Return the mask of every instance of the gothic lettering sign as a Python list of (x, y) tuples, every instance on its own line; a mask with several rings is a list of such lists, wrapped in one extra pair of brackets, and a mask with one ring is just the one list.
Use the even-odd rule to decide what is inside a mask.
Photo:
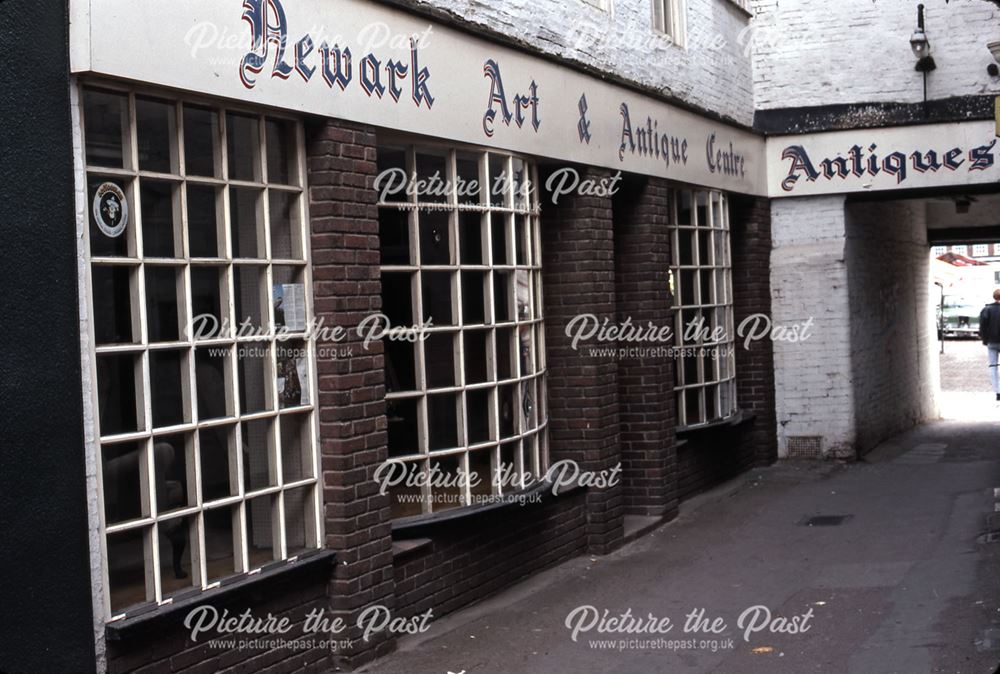
[(993, 132), (993, 124), (987, 121), (894, 128), (844, 131), (800, 136), (772, 137), (768, 142), (769, 183), (772, 196), (790, 196), (907, 189), (997, 182), (1000, 178), (998, 159), (1000, 145)]
[(740, 193), (765, 194), (767, 190), (763, 136), (703, 117), (657, 99), (383, 5), (362, 0), (180, 0), (167, 3), (126, 0), (71, 0), (70, 48), (73, 72), (88, 72), (288, 110), (366, 123), (373, 126), (546, 158), (656, 176)]

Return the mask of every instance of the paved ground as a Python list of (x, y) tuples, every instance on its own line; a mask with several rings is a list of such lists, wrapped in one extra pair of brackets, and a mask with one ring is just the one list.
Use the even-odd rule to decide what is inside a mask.
[[(874, 451), (865, 462), (846, 465), (786, 462), (757, 471), (684, 505), (680, 518), (609, 556), (579, 558), (527, 581), (493, 599), (433, 623), (428, 633), (402, 641), (399, 652), (367, 668), (379, 674), (568, 673), (636, 674), (649, 672), (786, 673), (818, 672), (870, 674), (944, 672), (964, 674), (994, 673), (1000, 660), (1000, 544), (979, 539), (1000, 528), (1000, 413), (984, 423), (939, 422), (897, 437)], [(672, 618), (674, 629), (663, 635), (581, 632), (575, 642), (565, 624), (569, 614), (583, 606), (641, 617)], [(774, 616), (801, 616), (812, 610), (808, 631), (796, 635), (761, 631), (747, 637), (736, 624), (741, 613), (755, 605), (767, 606)], [(727, 627), (718, 635), (684, 634), (684, 616), (697, 607), (723, 619)], [(964, 352), (977, 378), (983, 376), (972, 348), (959, 347), (947, 367), (960, 368)], [(850, 518), (837, 526), (804, 526), (806, 517), (846, 515)]]
[(942, 417), (948, 419), (981, 419), (1000, 418), (997, 412), (988, 373), (986, 348), (977, 340), (945, 340), (944, 345), (944, 353), (941, 357), (941, 379), (942, 395), (940, 400)]

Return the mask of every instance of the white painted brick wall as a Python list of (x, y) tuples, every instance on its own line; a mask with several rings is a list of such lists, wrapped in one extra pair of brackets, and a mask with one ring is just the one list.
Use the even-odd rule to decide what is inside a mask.
[(937, 416), (938, 362), (934, 342), (936, 338), (930, 288), (925, 206), (918, 202), (846, 204), (843, 196), (826, 197), (783, 199), (772, 202), (772, 308), (775, 324), (786, 325), (813, 319), (813, 337), (802, 343), (775, 342), (775, 360), (779, 455), (786, 456), (789, 436), (821, 436), (826, 455), (853, 455), (904, 429)]
[(613, 0), (611, 12), (604, 11), (583, 0), (504, 0), (411, 0), (408, 5), (439, 8), (474, 26), (483, 26), (548, 53), (608, 72), (747, 125), (752, 124), (753, 110), (752, 77), (750, 59), (741, 43), (749, 40), (749, 18), (728, 0), (687, 0), (687, 48), (677, 47), (652, 31), (652, 0)]
[[(919, 102), (923, 100), (922, 74), (915, 71), (909, 39), (916, 26), (916, 2), (890, 0), (753, 0), (755, 9), (753, 60), (755, 106), (764, 109), (863, 102)], [(938, 69), (928, 75), (928, 98), (935, 99), (974, 94), (1000, 93), (1000, 79), (987, 74), (987, 66), (994, 62), (985, 43), (1000, 39), (1000, 8), (985, 0), (922, 0), (926, 7), (926, 29)]]
[(772, 312), (775, 325), (800, 324), (813, 319), (812, 337), (798, 343), (774, 342), (779, 455), (787, 457), (787, 439), (791, 436), (823, 436), (823, 452), (830, 454), (851, 451), (855, 440), (855, 409), (850, 363), (850, 315), (845, 258), (846, 239), (844, 196), (781, 199), (772, 202), (772, 233), (774, 245), (771, 264)]
[(851, 203), (847, 210), (847, 259), (851, 316), (852, 369), (854, 378), (856, 413), (856, 441), (860, 450), (866, 451), (888, 437), (938, 415), (936, 395), (940, 383), (933, 307), (930, 303), (929, 247), (926, 236), (926, 208), (924, 202)]

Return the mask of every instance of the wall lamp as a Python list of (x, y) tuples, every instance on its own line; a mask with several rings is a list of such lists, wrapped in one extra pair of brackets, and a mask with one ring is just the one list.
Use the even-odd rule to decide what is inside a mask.
[[(1000, 41), (988, 42), (987, 46), (996, 62), (1000, 63)], [(994, 77), (1000, 76), (1000, 67), (998, 67), (997, 63), (988, 64), (988, 73)]]
[(915, 68), (918, 72), (927, 73), (936, 69), (936, 63), (930, 54), (931, 48), (925, 29), (924, 7), (921, 3), (918, 7), (918, 23), (917, 28), (911, 37), (910, 44), (914, 55), (918, 60)]

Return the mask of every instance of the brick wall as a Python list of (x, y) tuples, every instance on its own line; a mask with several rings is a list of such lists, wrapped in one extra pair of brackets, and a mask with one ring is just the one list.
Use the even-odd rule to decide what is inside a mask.
[[(189, 629), (183, 627), (184, 614), (170, 617), (141, 631), (130, 633), (121, 639), (107, 638), (107, 670), (109, 674), (132, 672), (138, 674), (222, 672), (228, 674), (248, 672), (265, 672), (269, 674), (285, 674), (329, 671), (330, 659), (327, 650), (318, 647), (298, 649), (253, 649), (232, 647), (222, 638), (191, 642)], [(303, 623), (309, 610), (328, 608), (326, 587), (329, 575), (329, 566), (322, 565), (307, 573), (299, 573), (269, 582), (266, 588), (243, 589), (209, 603), (221, 613), (228, 610), (230, 615), (238, 615), (249, 609), (255, 617), (265, 617), (270, 613), (279, 618), (288, 618), (292, 631), (282, 636), (289, 642), (303, 636)]]
[(788, 437), (821, 435), (823, 453), (853, 456), (855, 439), (855, 404), (851, 369), (850, 310), (845, 252), (846, 240), (844, 196), (778, 199), (772, 202), (772, 233), (773, 245), (770, 276), (773, 320), (776, 324), (791, 325), (813, 320), (812, 337), (800, 343), (774, 342), (778, 448), (780, 456), (788, 456)]
[(753, 120), (753, 101), (751, 67), (748, 47), (750, 18), (728, 0), (687, 0), (687, 48), (677, 47), (652, 29), (652, 6), (650, 0), (614, 0), (611, 12), (602, 10), (596, 4), (580, 0), (565, 2), (491, 2), (484, 0), (388, 0), (447, 19), (456, 19), (473, 30), (482, 29), (499, 34), (523, 46), (566, 59), (580, 66), (615, 76), (702, 109), (749, 126)]
[[(915, 61), (908, 42), (917, 24), (917, 2), (854, 0), (754, 0), (753, 72), (755, 107), (765, 109), (863, 102), (919, 102), (923, 100), (923, 76), (914, 70)], [(938, 69), (927, 77), (929, 99), (1000, 92), (1000, 78), (992, 78), (986, 71), (993, 59), (985, 44), (996, 39), (1000, 8), (986, 0), (922, 0), (926, 7), (926, 30)]]
[[(644, 355), (639, 350), (618, 359), (618, 390), (621, 431), (620, 435), (624, 502), (627, 513), (648, 516), (673, 516), (677, 510), (675, 429), (674, 362), (670, 358)], [(674, 326), (669, 291), (669, 271), (671, 260), (668, 206), (669, 190), (666, 181), (629, 176), (614, 200), (616, 308), (620, 325), (629, 319), (634, 326)], [(652, 343), (635, 343), (623, 341), (620, 346), (627, 349), (647, 349), (660, 346)]]
[[(612, 203), (609, 197), (581, 196), (574, 194), (561, 198), (556, 206), (546, 199), (542, 206), (541, 225), (543, 268), (545, 330), (549, 379), (550, 454), (552, 463), (564, 459), (574, 459), (582, 470), (597, 471), (609, 470), (619, 463), (619, 419), (617, 365), (615, 354), (587, 356), (574, 348), (564, 329), (576, 315), (589, 314), (615, 322), (615, 281)], [(619, 546), (623, 536), (624, 505), (620, 483), (614, 488), (588, 491), (586, 496), (588, 549), (596, 553), (605, 553)], [(581, 168), (581, 180), (608, 178), (608, 172), (602, 169)]]
[[(367, 351), (354, 330), (364, 318), (381, 310), (380, 258), (376, 196), (373, 186), (376, 173), (375, 132), (371, 127), (331, 120), (318, 120), (306, 125), (315, 316), (328, 328), (343, 326), (351, 337), (339, 343), (339, 349), (352, 349), (351, 358), (318, 359), (320, 429), (326, 547), (337, 552), (337, 566), (329, 587), (332, 612), (352, 625), (359, 611), (372, 604), (393, 608), (392, 553), (388, 496), (379, 495), (373, 471), (388, 458), (384, 392), (384, 356), (381, 342), (373, 343)], [(356, 650), (333, 658), (341, 668), (354, 667), (392, 649), (392, 643), (376, 637), (364, 644), (353, 631), (342, 636), (356, 640)]]
[(451, 524), (434, 534), (430, 545), (398, 560), (395, 571), (396, 609), (399, 615), (409, 616), (421, 615), (431, 608), (435, 619), (485, 598), (534, 573), (587, 551), (586, 493), (578, 491), (540, 505), (510, 506), (498, 512)]
[(939, 370), (933, 305), (930, 301), (929, 249), (923, 202), (865, 202), (848, 204), (846, 253), (851, 313), (852, 368), (855, 387), (856, 446), (859, 453), (863, 453), (885, 439), (937, 415), (936, 397), (939, 386)]

